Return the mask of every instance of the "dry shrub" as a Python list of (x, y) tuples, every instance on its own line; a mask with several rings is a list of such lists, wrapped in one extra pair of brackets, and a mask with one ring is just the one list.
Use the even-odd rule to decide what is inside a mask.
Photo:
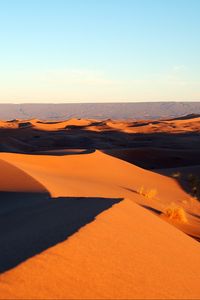
[(152, 189), (148, 190), (145, 194), (145, 196), (147, 199), (151, 199), (155, 198), (156, 194), (157, 196), (157, 190), (155, 189)]
[(145, 190), (143, 186), (141, 186), (137, 192), (138, 192), (138, 194), (143, 196), (148, 199), (152, 199), (155, 198), (156, 194), (157, 196), (157, 191), (158, 190), (154, 189)]
[(172, 220), (177, 221), (181, 223), (187, 223), (188, 221), (187, 217), (186, 216), (185, 210), (182, 207), (174, 205), (171, 205), (171, 206), (165, 209), (164, 214), (166, 217)]
[(137, 191), (138, 194), (140, 195), (144, 195), (144, 187), (142, 185)]

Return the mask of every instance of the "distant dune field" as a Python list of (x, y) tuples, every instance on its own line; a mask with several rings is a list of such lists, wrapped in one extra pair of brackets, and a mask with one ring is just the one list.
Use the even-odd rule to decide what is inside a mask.
[(1, 235), (0, 244), (0, 299), (200, 299), (200, 204), (199, 200), (200, 152), (199, 140), (200, 128), (200, 117), (196, 115), (189, 115), (180, 118), (153, 120), (107, 120), (73, 118), (61, 121), (42, 121), (38, 119), (18, 119), (0, 122), (0, 191), (1, 195), (0, 208)]

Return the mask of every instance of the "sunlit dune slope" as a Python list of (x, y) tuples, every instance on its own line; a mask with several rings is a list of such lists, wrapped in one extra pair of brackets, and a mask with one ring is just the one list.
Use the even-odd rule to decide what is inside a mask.
[(36, 129), (43, 130), (60, 130), (75, 127), (83, 128), (90, 131), (106, 131), (110, 130), (114, 131), (118, 131), (126, 133), (153, 133), (162, 132), (171, 133), (186, 132), (197, 131), (200, 126), (200, 118), (188, 118), (190, 119), (166, 120), (146, 120), (136, 121), (114, 120), (110, 119), (102, 121), (91, 119), (70, 119), (65, 121), (55, 122), (47, 122), (36, 120), (30, 120), (26, 122), (22, 121), (18, 122), (20, 127), (20, 124), (32, 124)]
[[(167, 207), (173, 203), (180, 205), (189, 212), (195, 214), (199, 214), (200, 206), (197, 200), (191, 198), (175, 180), (141, 168), (101, 152), (100, 150), (89, 154), (83, 154), (65, 155), (60, 156), (44, 155), (30, 155), (6, 153), (1, 153), (0, 158), (23, 171), (45, 187), (52, 197), (61, 197), (65, 196), (76, 197), (127, 197), (140, 204), (156, 210), (162, 213)], [(155, 189), (156, 194), (152, 199), (148, 200), (148, 192)]]
[(89, 154), (84, 154), (56, 156), (46, 155), (29, 155), (5, 153), (0, 153), (0, 158), (12, 164), (25, 172), (44, 185), (46, 189), (50, 192), (53, 197), (66, 196), (83, 196), (116, 197), (127, 196), (133, 199), (138, 198), (137, 191), (143, 186), (145, 190), (153, 189), (157, 189), (158, 195), (166, 204), (172, 201), (187, 200), (188, 196), (178, 185), (175, 180), (143, 169), (113, 157), (105, 154), (100, 151), (96, 151)]
[[(81, 154), (57, 156), (47, 155), (33, 155), (1, 153), (2, 167), (7, 171), (2, 177), (1, 191), (22, 191), (41, 192), (48, 191), (52, 198), (61, 197), (99, 197), (124, 199), (98, 215), (95, 220), (85, 226), (66, 240), (29, 259), (13, 269), (0, 275), (0, 299), (7, 299), (59, 299), (155, 299), (198, 299), (200, 295), (200, 258), (199, 243), (161, 219), (156, 215), (136, 203), (160, 212), (173, 202), (179, 205), (183, 205), (190, 212), (191, 208), (188, 204), (189, 196), (182, 189), (175, 180), (143, 169), (98, 151), (88, 154)], [(150, 189), (154, 189), (158, 192), (151, 200), (144, 196)], [(144, 187), (144, 194), (140, 194), (140, 187)], [(198, 209), (198, 203), (194, 202), (194, 209)]]
[(200, 281), (199, 277), (200, 259), (199, 244), (179, 231), (129, 200), (125, 200), (98, 216), (96, 220), (82, 229), (66, 241), (29, 260), (12, 270), (2, 275), (0, 283), (0, 298), (21, 299), (33, 298), (46, 299), (131, 299), (167, 299), (198, 299), (200, 292)]
[[(93, 196), (102, 197), (127, 197), (137, 202), (162, 211), (173, 202), (188, 208), (188, 201), (191, 197), (181, 188), (175, 180), (141, 168), (101, 152), (100, 150), (89, 154), (81, 154), (57, 156), (47, 155), (29, 155), (5, 153), (0, 153), (0, 158), (22, 170), (39, 182), (48, 190), (52, 197), (72, 196), (89, 197)], [(153, 189), (156, 190), (156, 196), (150, 201), (138, 194), (142, 187), (144, 194)], [(197, 201), (193, 200), (192, 204), (194, 210), (199, 209), (199, 205)]]
[(33, 122), (32, 123), (36, 129), (43, 130), (47, 130), (54, 131), (65, 129), (69, 126), (78, 126), (82, 127), (90, 125), (93, 121), (94, 120), (80, 119), (68, 119), (70, 120), (66, 120), (58, 122), (59, 121), (55, 122), (43, 121), (36, 120)]
[(0, 129), (11, 129), (32, 128), (37, 130), (52, 131), (56, 131), (75, 128), (82, 128), (89, 131), (95, 131), (99, 132), (112, 130), (113, 131), (118, 131), (126, 133), (156, 133), (160, 132), (171, 133), (198, 131), (200, 126), (200, 117), (191, 117), (189, 118), (180, 118), (168, 120), (131, 120), (116, 120), (108, 119), (104, 120), (88, 119), (78, 119), (74, 118), (61, 121), (40, 121), (39, 119), (21, 120), (20, 119), (9, 121), (0, 121)]

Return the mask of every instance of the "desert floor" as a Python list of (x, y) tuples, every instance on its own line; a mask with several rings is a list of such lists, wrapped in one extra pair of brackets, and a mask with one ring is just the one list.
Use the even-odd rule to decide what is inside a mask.
[(0, 191), (1, 195), (0, 206), (0, 299), (200, 299), (200, 142), (200, 117), (192, 115), (172, 120), (147, 120), (141, 121), (73, 119), (56, 122), (33, 120), (0, 121)]

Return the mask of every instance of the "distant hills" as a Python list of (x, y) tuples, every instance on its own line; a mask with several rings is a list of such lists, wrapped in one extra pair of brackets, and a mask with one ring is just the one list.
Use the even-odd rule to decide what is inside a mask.
[(59, 120), (71, 118), (83, 118), (106, 119), (110, 118), (115, 119), (148, 119), (171, 118), (177, 118), (191, 114), (200, 114), (200, 102), (144, 102), (140, 103), (76, 103), (54, 104), (0, 104), (0, 120), (25, 119), (37, 118), (42, 119)]

